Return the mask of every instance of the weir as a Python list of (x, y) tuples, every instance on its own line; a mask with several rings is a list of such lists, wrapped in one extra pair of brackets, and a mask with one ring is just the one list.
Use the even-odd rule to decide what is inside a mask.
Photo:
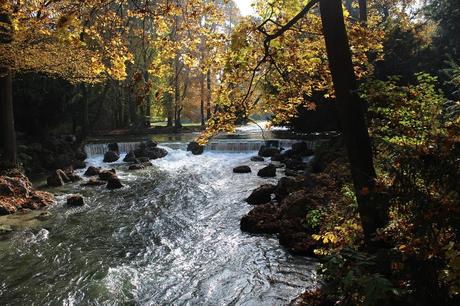
[[(268, 146), (288, 149), (295, 143), (299, 142), (299, 140), (285, 139), (280, 139), (278, 140), (218, 140), (210, 141), (205, 148), (206, 151), (225, 152), (232, 153), (243, 152), (258, 151), (262, 145), (270, 145)], [(102, 155), (108, 151), (108, 143), (98, 143), (96, 144), (87, 144), (85, 147), (85, 151), (89, 157), (97, 155)], [(166, 147), (175, 150), (186, 150), (188, 144), (184, 142), (165, 142), (159, 144), (159, 146)], [(122, 142), (118, 144), (121, 155), (122, 154), (133, 150), (142, 142)], [(304, 141), (307, 145), (309, 149), (314, 149), (320, 140), (310, 140), (308, 141)]]

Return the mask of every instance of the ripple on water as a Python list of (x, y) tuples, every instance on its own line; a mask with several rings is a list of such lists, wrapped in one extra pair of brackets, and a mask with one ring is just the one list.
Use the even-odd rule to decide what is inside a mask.
[[(257, 178), (256, 173), (265, 164), (248, 161), (254, 152), (233, 154), (208, 152), (198, 157), (184, 151), (168, 149), (169, 155), (164, 159), (153, 161), (153, 167), (137, 172), (127, 172), (124, 163), (112, 164), (126, 186), (123, 190), (108, 192), (104, 188), (84, 189), (86, 205), (82, 210), (69, 210), (64, 203), (65, 196), (59, 197), (59, 204), (51, 209), (55, 218), (47, 230), (33, 233), (20, 245), (11, 246), (18, 240), (11, 239), (9, 248), (0, 253), (0, 262), (5, 263), (5, 269), (0, 269), (0, 292), (3, 303), (9, 305), (32, 304), (105, 304), (116, 305), (120, 304), (225, 305), (283, 305), (307, 288), (315, 284), (315, 262), (306, 258), (293, 257), (280, 248), (276, 238), (265, 236), (255, 236), (242, 233), (239, 228), (239, 218), (251, 209), (244, 201), (252, 189), (263, 183), (277, 180)], [(253, 174), (232, 174), (233, 166), (248, 164), (253, 168)], [(102, 167), (102, 156), (90, 158), (89, 164)], [(61, 192), (75, 192), (76, 186), (67, 186)], [(22, 257), (21, 262), (16, 261), (19, 253)], [(42, 257), (38, 261), (36, 254)]]

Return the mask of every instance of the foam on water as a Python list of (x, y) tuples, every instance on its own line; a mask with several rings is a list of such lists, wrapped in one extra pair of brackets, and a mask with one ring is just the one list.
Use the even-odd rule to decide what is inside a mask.
[[(307, 288), (316, 284), (315, 260), (291, 256), (280, 246), (276, 237), (250, 235), (240, 232), (239, 219), (252, 208), (244, 200), (254, 188), (267, 183), (276, 183), (276, 178), (264, 179), (257, 176), (256, 172), (270, 162), (250, 162), (255, 151), (236, 153), (208, 151), (197, 157), (183, 150), (167, 148), (168, 154), (165, 158), (152, 161), (153, 166), (140, 171), (127, 171), (128, 165), (120, 161), (110, 164), (102, 163), (103, 155), (91, 156), (87, 164), (107, 168), (115, 168), (125, 187), (121, 190), (109, 191), (102, 187), (82, 189), (79, 184), (71, 184), (59, 189), (58, 204), (51, 208), (54, 220), (47, 229), (25, 235), (31, 239), (26, 242), (20, 234), (0, 250), (0, 261), (4, 267), (0, 271), (0, 293), (3, 305), (35, 305), (52, 304), (75, 305), (89, 304), (118, 305), (284, 305)], [(79, 192), (83, 195), (87, 205), (81, 210), (66, 207), (66, 195)], [(244, 164), (252, 167), (252, 174), (234, 174), (232, 168)]]

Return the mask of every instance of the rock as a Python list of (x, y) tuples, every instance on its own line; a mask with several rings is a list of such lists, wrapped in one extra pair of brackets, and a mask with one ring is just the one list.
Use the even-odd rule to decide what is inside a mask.
[(310, 233), (303, 231), (295, 231), (283, 230), (281, 226), (281, 231), (279, 237), (279, 241), (281, 245), (288, 249), (289, 252), (295, 255), (306, 256), (314, 256), (314, 250), (318, 248), (318, 242), (312, 238)]
[(110, 190), (113, 190), (122, 188), (123, 186), (119, 179), (116, 175), (112, 175), (108, 180), (106, 188)]
[(280, 151), (278, 148), (272, 147), (268, 147), (264, 145), (259, 149), (258, 155), (262, 157), (272, 157), (280, 153)]
[(136, 158), (139, 164), (140, 163), (145, 163), (150, 162), (150, 159), (147, 157), (138, 157), (140, 158)]
[(310, 210), (315, 208), (315, 207), (310, 199), (309, 195), (306, 191), (302, 189), (289, 194), (282, 202), (280, 208), (280, 217), (287, 219), (300, 218), (304, 218)]
[(92, 166), (88, 167), (88, 168), (84, 174), (84, 176), (95, 176), (99, 175), (99, 174), (101, 170), (101, 168), (97, 168), (93, 166)]
[(102, 170), (99, 172), (99, 176), (100, 180), (107, 181), (112, 177), (116, 175), (116, 173), (115, 169), (110, 169), (112, 170)]
[(159, 159), (164, 157), (168, 155), (168, 153), (165, 149), (156, 147), (158, 148), (150, 148), (148, 152), (149, 152), (149, 156), (147, 156), (151, 159)]
[(0, 178), (0, 196), (14, 196), (14, 194), (13, 185), (12, 187), (5, 178), (1, 177)]
[(149, 148), (156, 148), (158, 145), (158, 143), (152, 140), (147, 140), (145, 143), (146, 147)]
[(124, 162), (131, 163), (136, 163), (139, 161), (136, 158), (136, 156), (134, 152), (135, 151), (131, 151), (128, 153), (127, 154), (123, 160)]
[(286, 177), (282, 177), (278, 182), (278, 183), (274, 191), (275, 196), (276, 200), (280, 202), (285, 198), (291, 193), (301, 188), (301, 184), (294, 179), (292, 178)]
[(275, 166), (270, 164), (270, 165), (266, 167), (259, 170), (257, 175), (261, 177), (267, 178), (270, 177), (276, 177), (276, 168)]
[(111, 143), (109, 144), (108, 145), (108, 150), (110, 151), (117, 152), (115, 153), (119, 154), (119, 145), (116, 143)]
[(256, 207), (250, 211), (247, 215), (243, 216), (240, 222), (240, 227), (242, 231), (252, 233), (258, 233), (273, 234), (279, 232), (278, 212), (277, 207), (273, 204), (263, 204)]
[(66, 182), (70, 182), (71, 181), (69, 177), (67, 176), (65, 172), (59, 169), (58, 169), (49, 177), (47, 179), (47, 185), (51, 187), (58, 187), (63, 186)]
[(35, 191), (27, 177), (26, 177), (21, 173), (12, 171), (7, 173), (9, 176), (0, 176), (0, 189), (2, 190), (2, 194), (0, 197), (0, 215), (11, 214), (24, 209), (37, 209), (45, 207), (54, 203), (54, 196), (48, 192)]
[(271, 161), (283, 162), (286, 158), (286, 156), (284, 154), (280, 153), (277, 154), (271, 157)]
[(145, 168), (142, 164), (135, 164), (130, 166), (129, 166), (128, 170), (130, 171), (141, 170)]
[(262, 157), (260, 156), (254, 156), (249, 160), (256, 162), (262, 162), (266, 160)]
[(286, 169), (297, 171), (300, 170), (304, 170), (307, 168), (307, 164), (301, 161), (297, 160), (290, 158), (292, 159), (289, 159), (284, 162), (286, 166)]
[(261, 186), (254, 190), (246, 200), (247, 203), (252, 205), (256, 205), (265, 204), (271, 201), (271, 195), (275, 190), (276, 186), (271, 184), (266, 184)]
[(81, 177), (74, 173), (73, 167), (69, 167), (71, 168), (66, 169), (65, 173), (67, 177), (68, 177), (71, 182), (81, 181), (82, 179)]
[(101, 186), (106, 184), (106, 182), (101, 180), (99, 180), (95, 178), (93, 178), (89, 179), (86, 183), (82, 184), (82, 186), (87, 186), (91, 187), (92, 186)]
[(120, 157), (117, 152), (113, 151), (109, 151), (105, 153), (104, 156), (103, 162), (108, 163), (116, 162)]
[(0, 224), (0, 235), (3, 235), (13, 232), (13, 230), (11, 226), (9, 225)]
[(235, 167), (233, 170), (234, 173), (251, 173), (251, 168), (249, 166), (243, 165), (241, 166)]
[(144, 144), (134, 151), (134, 153), (138, 160), (141, 160), (141, 158), (148, 158), (148, 160), (153, 159), (157, 159), (165, 157), (168, 153), (165, 149), (157, 147), (153, 147), (149, 148)]
[(197, 142), (193, 141), (189, 143), (187, 147), (187, 151), (191, 151), (193, 155), (199, 155), (203, 154), (204, 150), (204, 146), (198, 144)]
[(84, 206), (84, 200), (82, 196), (80, 195), (76, 195), (72, 196), (71, 195), (68, 199), (67, 197), (67, 205), (72, 206)]

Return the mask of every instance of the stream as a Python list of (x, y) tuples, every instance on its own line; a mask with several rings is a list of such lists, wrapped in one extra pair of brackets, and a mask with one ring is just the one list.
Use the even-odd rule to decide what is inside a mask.
[[(239, 219), (252, 208), (243, 201), (253, 189), (264, 183), (276, 183), (277, 179), (261, 179), (255, 173), (269, 162), (250, 162), (255, 151), (231, 152), (208, 149), (202, 156), (194, 156), (181, 149), (166, 148), (170, 154), (164, 159), (152, 161), (154, 166), (140, 171), (128, 172), (126, 164), (119, 162), (112, 164), (125, 187), (119, 190), (109, 191), (102, 187), (83, 188), (77, 183), (49, 190), (57, 194), (57, 204), (50, 208), (51, 218), (30, 229), (16, 230), (11, 238), (0, 240), (0, 305), (284, 305), (316, 283), (315, 260), (307, 258), (291, 256), (280, 246), (276, 237), (250, 235), (240, 231)], [(80, 208), (68, 208), (65, 203), (67, 196), (74, 193), (83, 194), (86, 205)], [(232, 168), (243, 164), (251, 165), (251, 174), (232, 174)], [(87, 161), (88, 165), (103, 166), (102, 155), (94, 154)]]

